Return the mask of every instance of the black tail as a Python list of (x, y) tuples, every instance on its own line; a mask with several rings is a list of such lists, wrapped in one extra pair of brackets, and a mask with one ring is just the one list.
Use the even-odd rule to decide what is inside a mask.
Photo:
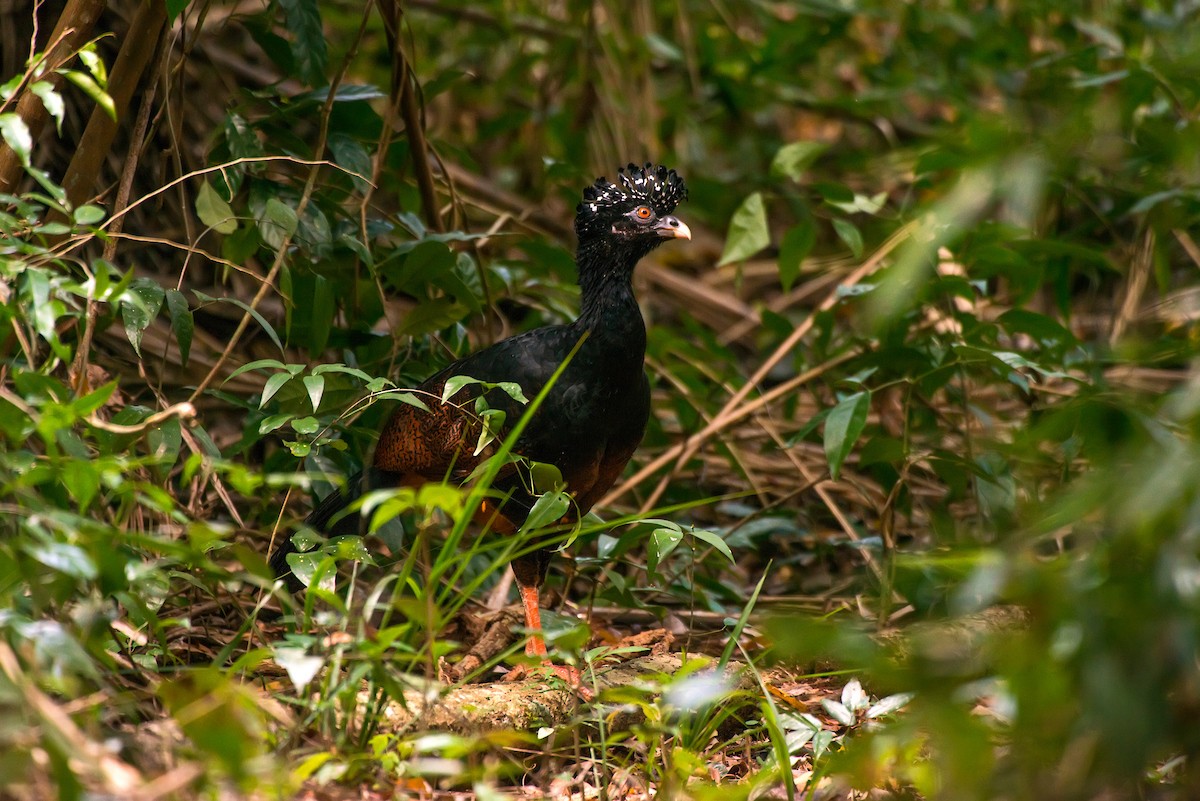
[[(344, 516), (331, 526), (330, 522), (336, 515), (361, 496), (370, 483), (370, 487), (381, 486), (374, 474), (379, 471), (369, 470), (367, 476), (360, 472), (348, 479), (344, 488), (336, 490), (322, 500), (305, 519), (305, 525), (319, 533), (329, 536), (334, 536), (361, 533), (360, 514), (352, 513)], [(305, 587), (292, 572), (287, 560), (288, 555), (297, 552), (289, 534), (278, 541), (269, 558), (269, 563), (278, 578), (284, 579), (290, 592), (299, 592)]]

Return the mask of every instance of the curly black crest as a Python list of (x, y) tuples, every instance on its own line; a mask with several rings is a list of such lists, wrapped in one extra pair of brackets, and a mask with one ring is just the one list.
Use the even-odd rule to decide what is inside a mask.
[(575, 226), (577, 234), (581, 239), (588, 235), (607, 232), (614, 220), (642, 205), (647, 205), (659, 216), (669, 215), (680, 202), (688, 198), (684, 180), (672, 169), (647, 162), (642, 168), (631, 163), (619, 170), (618, 183), (613, 183), (602, 177), (584, 190), (582, 202), (577, 206)]

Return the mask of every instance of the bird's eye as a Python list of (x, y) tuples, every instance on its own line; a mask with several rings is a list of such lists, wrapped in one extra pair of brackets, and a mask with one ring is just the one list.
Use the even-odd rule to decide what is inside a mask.
[(637, 218), (641, 220), (647, 220), (651, 218), (653, 214), (652, 210), (646, 206), (641, 206), (636, 209), (634, 213)]

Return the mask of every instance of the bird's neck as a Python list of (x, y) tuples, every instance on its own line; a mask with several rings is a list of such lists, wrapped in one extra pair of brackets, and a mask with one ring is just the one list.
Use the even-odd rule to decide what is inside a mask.
[(631, 285), (632, 273), (644, 252), (612, 249), (601, 243), (580, 243), (578, 259), (581, 293), (581, 311), (575, 327), (589, 332), (589, 341), (600, 347), (610, 348), (627, 355), (640, 366), (644, 358), (646, 339), (645, 325)]

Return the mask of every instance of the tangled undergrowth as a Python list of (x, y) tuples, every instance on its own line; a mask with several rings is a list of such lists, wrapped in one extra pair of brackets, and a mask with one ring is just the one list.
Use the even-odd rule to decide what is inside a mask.
[[(15, 798), (135, 797), (674, 797), (1185, 798), (1195, 795), (1198, 612), (1195, 279), (1200, 265), (1195, 9), (1186, 4), (995, 8), (954, 0), (898, 9), (872, 2), (757, 4), (735, 21), (720, 4), (536, 9), (498, 0), (463, 9), (433, 0), (351, 7), (292, 0), (260, 9), (225, 3), (111, 3), (101, 16), (58, 20), (47, 7), (0, 9), (0, 324), (0, 770)], [(310, 500), (361, 466), (390, 402), (447, 362), (507, 334), (574, 315), (570, 211), (595, 171), (656, 154), (688, 176), (693, 242), (639, 268), (655, 415), (631, 469), (579, 530), (565, 531), (550, 629), (558, 658), (598, 668), (595, 705), (538, 683), (522, 726), (427, 732), (411, 710), (441, 695), (432, 681), (473, 653), (470, 679), (496, 680), (518, 662), (505, 564), (527, 541), (467, 534), (473, 488), (433, 486), (380, 499), (377, 536), (323, 542), (310, 561), (312, 590), (294, 601), (275, 588), (264, 558), (271, 541), (294, 534)], [(457, 689), (443, 699), (500, 700), (516, 686)]]

